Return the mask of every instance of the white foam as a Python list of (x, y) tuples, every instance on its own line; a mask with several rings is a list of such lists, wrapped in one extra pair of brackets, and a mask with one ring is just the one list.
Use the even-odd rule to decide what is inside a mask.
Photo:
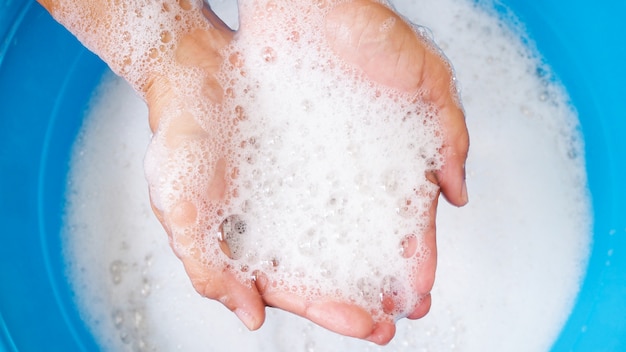
[[(221, 52), (225, 58), (238, 57), (236, 64), (226, 59), (218, 79), (223, 90), (234, 92), (216, 108), (196, 93), (191, 97), (192, 107), (183, 98), (182, 107), (202, 129), (203, 138), (193, 138), (172, 146), (169, 130), (180, 116), (179, 108), (162, 117), (146, 159), (146, 174), (155, 206), (168, 217), (183, 202), (197, 209), (197, 219), (184, 225), (171, 225), (172, 244), (181, 255), (200, 249), (206, 254), (202, 259), (209, 266), (242, 268), (237, 272), (242, 282), (249, 281), (252, 273), (263, 272), (274, 287), (277, 282), (285, 292), (294, 287), (306, 287), (301, 294), (312, 300), (321, 297), (354, 302), (382, 319), (383, 308), (377, 293), (384, 291), (389, 278), (397, 279), (398, 292), (410, 292), (419, 266), (428, 256), (427, 249), (419, 247), (416, 253), (405, 258), (400, 254), (401, 242), (407, 236), (414, 236), (419, 244), (427, 222), (426, 212), (438, 189), (426, 178), (426, 172), (438, 169), (442, 163), (439, 151), (441, 143), (435, 109), (419, 101), (422, 96), (400, 92), (367, 79), (360, 71), (348, 67), (333, 54), (323, 38), (323, 11), (297, 2), (251, 2), (241, 4), (242, 28), (235, 43)], [(422, 298), (417, 294), (399, 294), (389, 320), (409, 314)], [(220, 234), (220, 223), (235, 215), (240, 230)], [(224, 197), (213, 197), (212, 180), (222, 178), (226, 184)], [(230, 258), (224, 253), (215, 254), (219, 237), (230, 246)], [(356, 284), (366, 277), (374, 282), (371, 292), (364, 292)], [(288, 21), (299, 34), (297, 40), (281, 26)], [(248, 24), (262, 19), (277, 25), (256, 28)], [(272, 4), (286, 8), (279, 11), (267, 9)], [(308, 14), (294, 21), (294, 14)], [(198, 164), (208, 172), (198, 173)]]
[[(471, 204), (460, 211), (440, 203), (438, 222), (439, 265), (432, 312), (419, 322), (399, 321), (397, 337), (388, 347), (375, 347), (368, 343), (336, 336), (298, 318), (276, 311), (270, 311), (265, 326), (257, 333), (244, 332), (239, 321), (218, 303), (205, 300), (195, 294), (177, 259), (170, 252), (165, 234), (150, 213), (140, 159), (149, 138), (145, 107), (128, 92), (129, 88), (114, 78), (105, 83), (85, 127), (74, 158), (69, 199), (67, 255), (81, 308), (102, 344), (112, 350), (260, 350), (438, 350), (546, 350), (553, 341), (573, 302), (587, 256), (589, 218), (581, 140), (576, 130), (577, 122), (562, 89), (550, 81), (549, 73), (522, 44), (517, 35), (468, 1), (451, 0), (429, 1), (396, 1), (396, 6), (411, 19), (428, 27), (455, 66), (472, 136), (472, 150), (468, 163)], [(259, 143), (282, 143), (271, 136), (280, 126), (255, 133)], [(294, 250), (307, 251), (323, 247), (323, 242), (303, 242)], [(364, 186), (369, 178), (359, 175), (333, 176), (343, 182), (357, 178)], [(313, 98), (295, 104), (305, 109), (320, 109)], [(292, 181), (306, 188), (306, 181), (293, 176)], [(380, 174), (385, 180), (395, 173), (390, 171)], [(256, 163), (266, 162), (257, 155)], [(343, 199), (340, 191), (334, 201)]]

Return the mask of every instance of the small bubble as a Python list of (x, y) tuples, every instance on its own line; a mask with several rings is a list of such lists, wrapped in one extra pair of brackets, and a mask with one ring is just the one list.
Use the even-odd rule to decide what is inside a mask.
[(541, 78), (545, 78), (548, 74), (548, 71), (543, 67), (540, 66), (536, 68), (535, 72), (537, 77)]
[(539, 94), (539, 100), (543, 102), (547, 101), (549, 96), (548, 92), (544, 91)]
[(150, 295), (151, 291), (151, 284), (149, 280), (144, 278), (142, 287), (140, 292), (143, 297), (147, 297)]
[(137, 345), (139, 351), (144, 351), (148, 350), (148, 345), (144, 339), (143, 338), (139, 338), (139, 342), (138, 340)]
[(172, 40), (172, 36), (171, 32), (167, 31), (162, 31), (160, 34), (160, 39), (162, 43), (168, 43)]
[(313, 109), (313, 103), (309, 100), (305, 100), (301, 103), (303, 110), (303, 111), (307, 112), (311, 112)]
[(142, 326), (144, 322), (144, 317), (142, 312), (138, 310), (135, 310), (134, 313), (134, 326), (138, 328)]
[(342, 231), (338, 233), (336, 239), (337, 243), (344, 244), (351, 242), (349, 233), (346, 231)]
[(335, 264), (329, 261), (325, 261), (321, 263), (320, 268), (320, 273), (322, 277), (329, 278), (334, 276), (336, 271), (336, 267)]
[(300, 33), (297, 31), (291, 31), (291, 32), (287, 39), (294, 42), (298, 42), (300, 38)]
[(416, 211), (415, 206), (412, 199), (407, 197), (408, 198), (403, 198), (398, 200), (397, 202), (397, 206), (396, 211), (401, 217), (405, 218), (409, 218), (415, 215)]
[(218, 239), (220, 247), (227, 256), (232, 259), (239, 259), (241, 256), (241, 237), (246, 235), (247, 229), (247, 223), (238, 215), (230, 215), (222, 222), (219, 228), (219, 235)]
[(577, 159), (579, 155), (578, 150), (574, 147), (570, 148), (569, 148), (567, 152), (567, 155), (569, 159)]
[(412, 257), (415, 253), (417, 249), (417, 240), (416, 236), (411, 234), (406, 236), (402, 239), (401, 244), (400, 252), (403, 258), (408, 258)]
[(325, 237), (321, 237), (317, 242), (318, 247), (322, 250), (326, 249), (328, 246), (328, 239)]
[(319, 8), (320, 9), (324, 9), (329, 5), (327, 1), (328, 0), (315, 0), (314, 2), (315, 6)]
[(246, 262), (252, 264), (257, 262), (258, 260), (259, 255), (258, 254), (255, 250), (250, 250), (245, 253), (244, 257), (246, 260)]
[(119, 310), (115, 310), (112, 315), (113, 320), (115, 327), (119, 329), (122, 325), (124, 321), (124, 316), (123, 311)]
[(347, 148), (347, 151), (348, 155), (355, 156), (359, 156), (360, 152), (360, 146), (356, 144), (349, 144)]
[(272, 63), (276, 61), (276, 54), (273, 48), (269, 47), (266, 47), (262, 49), (262, 57), (264, 61), (268, 63)]
[(428, 170), (435, 170), (438, 168), (439, 162), (437, 158), (428, 158), (426, 161), (426, 165)]
[(304, 241), (299, 243), (298, 249), (300, 253), (307, 256), (311, 256), (316, 252), (314, 248), (313, 243), (312, 241)]
[(191, 0), (178, 0), (179, 5), (182, 9), (188, 11), (186, 10), (191, 10), (193, 6)]
[(116, 260), (110, 263), (109, 271), (111, 275), (112, 282), (117, 285), (118, 284), (122, 281), (122, 274), (125, 269), (125, 265), (122, 261), (118, 260)]
[(121, 332), (120, 333), (120, 340), (125, 344), (129, 344), (131, 342), (131, 338), (127, 332), (123, 331)]
[(132, 64), (133, 62), (131, 57), (130, 56), (126, 56), (123, 58), (122, 65), (126, 67), (127, 66), (133, 65)]
[(229, 87), (230, 88), (226, 88), (225, 92), (225, 96), (232, 99), (235, 98), (236, 95), (234, 89)]
[(249, 145), (255, 149), (259, 149), (260, 148), (260, 144), (258, 142), (256, 137), (250, 137), (248, 140), (248, 145)]
[(246, 120), (247, 119), (247, 115), (243, 107), (239, 105), (238, 104), (235, 108), (235, 115), (237, 120), (242, 121)]
[(308, 352), (315, 352), (316, 350), (316, 346), (314, 341), (308, 340), (305, 344), (305, 351)]
[(270, 270), (276, 270), (280, 264), (280, 261), (277, 256), (270, 256), (270, 258), (261, 262), (264, 267)]
[(397, 190), (399, 186), (399, 176), (397, 171), (395, 171), (391, 170), (384, 173), (382, 177), (382, 186), (384, 190), (388, 193), (392, 194), (396, 193)]
[(269, 13), (271, 13), (277, 10), (277, 6), (275, 2), (271, 0), (266, 3), (266, 11)]
[(356, 285), (359, 291), (359, 295), (369, 302), (373, 301), (377, 295), (377, 290), (376, 286), (372, 280), (368, 278), (364, 277), (357, 280)]
[(395, 316), (402, 314), (404, 309), (404, 300), (406, 299), (405, 288), (398, 279), (392, 276), (385, 276), (381, 282), (380, 297), (380, 302), (385, 313)]
[(244, 200), (241, 205), (241, 210), (243, 213), (247, 213), (249, 212), (251, 208), (250, 201), (246, 200)]
[(238, 178), (240, 173), (240, 171), (238, 167), (233, 167), (233, 169), (231, 171), (230, 175), (233, 180)]
[(242, 68), (243, 66), (244, 60), (243, 62), (243, 57), (240, 52), (234, 52), (228, 57), (228, 61), (235, 67), (238, 68)]

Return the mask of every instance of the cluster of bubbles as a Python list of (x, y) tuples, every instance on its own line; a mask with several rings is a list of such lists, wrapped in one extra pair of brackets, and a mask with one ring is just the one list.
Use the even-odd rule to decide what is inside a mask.
[[(121, 23), (120, 28), (109, 28), (127, 43), (108, 62), (116, 72), (123, 74), (137, 90), (144, 89), (146, 66), (172, 80), (173, 98), (164, 108), (146, 157), (145, 167), (153, 205), (164, 215), (174, 250), (182, 257), (199, 256), (205, 266), (233, 267), (242, 281), (250, 280), (256, 272), (264, 272), (270, 281), (283, 283), (279, 290), (302, 286), (311, 299), (322, 296), (355, 303), (374, 311), (398, 317), (408, 314), (422, 299), (412, 294), (417, 269), (429, 256), (421, 237), (428, 224), (428, 209), (438, 189), (425, 178), (426, 173), (442, 167), (440, 135), (436, 108), (422, 102), (419, 94), (410, 96), (368, 80), (361, 72), (338, 59), (323, 40), (323, 15), (330, 9), (327, 1), (311, 8), (298, 2), (276, 1), (241, 2), (242, 28), (235, 41), (221, 52), (225, 61), (216, 73), (180, 60), (177, 54), (182, 41), (190, 35), (201, 42), (207, 38), (198, 33), (212, 29), (200, 12), (201, 1), (165, 1), (158, 5), (123, 4), (113, 9), (116, 22), (105, 18), (104, 23)], [(109, 47), (113, 44), (99, 41), (116, 35), (82, 39), (93, 48)], [(221, 99), (207, 99), (207, 91), (224, 93)], [(256, 29), (245, 23), (276, 24)], [(115, 280), (121, 277), (117, 267), (111, 268)]]
[[(405, 95), (366, 79), (355, 69), (344, 64), (331, 53), (319, 35), (322, 23), (305, 18), (289, 27), (293, 30), (286, 32), (280, 24), (290, 20), (294, 13), (307, 13), (299, 4), (270, 3), (266, 6), (244, 4), (242, 9), (277, 24), (276, 28), (263, 28), (264, 33), (243, 33), (227, 51), (232, 59), (226, 63), (224, 80), (235, 95), (223, 105), (231, 111), (238, 137), (233, 149), (233, 162), (227, 175), (236, 175), (227, 182), (232, 185), (217, 235), (223, 251), (240, 271), (241, 280), (248, 278), (258, 269), (287, 291), (295, 287), (308, 287), (304, 294), (311, 296), (327, 296), (354, 303), (397, 318), (409, 313), (422, 299), (412, 294), (415, 272), (429, 256), (421, 238), (428, 221), (427, 212), (437, 189), (425, 177), (425, 173), (442, 167), (436, 110), (416, 96)], [(273, 6), (293, 7), (278, 11)]]
[(152, 291), (151, 275), (150, 272), (152, 264), (152, 255), (146, 255), (142, 261), (130, 263), (119, 259), (113, 260), (109, 265), (109, 272), (111, 281), (114, 286), (119, 286), (130, 285), (136, 288), (134, 292), (139, 294), (135, 297), (132, 293), (128, 298), (132, 303), (130, 306), (124, 305), (113, 307), (110, 317), (118, 335), (117, 337), (129, 350), (138, 351), (152, 351), (156, 350), (149, 340), (150, 329), (145, 307), (145, 301), (150, 295)]

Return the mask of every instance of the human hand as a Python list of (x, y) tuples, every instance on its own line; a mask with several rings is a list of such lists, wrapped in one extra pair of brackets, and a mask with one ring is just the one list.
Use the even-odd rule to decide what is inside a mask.
[[(324, 19), (326, 31), (325, 38), (336, 55), (344, 61), (362, 70), (371, 80), (411, 95), (421, 94), (422, 99), (433, 104), (438, 111), (444, 137), (441, 152), (444, 158), (444, 166), (427, 177), (440, 186), (445, 197), (453, 204), (459, 206), (467, 203), (464, 166), (469, 142), (463, 112), (458, 103), (451, 69), (440, 53), (392, 11), (380, 3), (365, 1), (341, 2), (339, 6), (330, 1), (317, 2), (325, 10), (329, 10)], [(265, 302), (273, 306), (281, 307), (314, 321), (330, 329), (347, 335), (360, 337), (379, 343), (385, 343), (394, 336), (395, 326), (391, 321), (376, 321), (371, 325), (370, 319), (354, 306), (320, 300), (325, 305), (321, 315), (314, 306), (317, 302), (308, 302), (304, 298), (279, 290), (268, 288), (263, 280), (257, 280), (257, 288), (262, 293)], [(425, 315), (430, 307), (430, 293), (434, 280), (436, 261), (435, 218), (437, 203), (436, 197), (430, 208), (428, 227), (423, 235), (423, 239), (430, 255), (427, 260), (419, 265), (414, 288), (414, 294), (424, 299), (408, 314), (408, 318), (416, 319)], [(252, 14), (247, 21), (246, 14), (242, 14), (242, 31), (254, 26), (263, 27), (265, 21), (282, 23), (280, 16), (255, 18)], [(280, 11), (280, 6), (275, 2), (268, 5), (273, 7), (272, 12)], [(393, 25), (382, 33), (381, 28), (388, 26), (391, 18)]]
[[(134, 60), (129, 61), (122, 48), (116, 47), (115, 39), (105, 39), (105, 23), (96, 37), (89, 37), (86, 27), (67, 25), (119, 73), (144, 95), (150, 109), (150, 127), (155, 133), (147, 161), (147, 167), (155, 213), (169, 234), (173, 249), (181, 259), (194, 286), (200, 294), (219, 301), (235, 312), (248, 328), (255, 329), (263, 324), (265, 304), (293, 312), (341, 334), (363, 338), (381, 344), (388, 342), (393, 336), (395, 327), (392, 321), (374, 321), (370, 313), (355, 305), (322, 299), (310, 301), (296, 295), (273, 289), (263, 275), (241, 281), (223, 261), (207, 262), (203, 247), (197, 245), (199, 233), (217, 225), (206, 222), (205, 212), (218, 212), (221, 204), (227, 202), (230, 175), (226, 175), (232, 160), (229, 154), (217, 147), (228, 141), (219, 141), (207, 126), (201, 126), (194, 115), (200, 110), (212, 111), (208, 121), (224, 118), (218, 108), (229, 98), (217, 79), (224, 60), (220, 50), (237, 38), (209, 13), (204, 13), (213, 20), (210, 26), (199, 13), (199, 7), (184, 1), (170, 6), (190, 7), (182, 13), (180, 31), (169, 36), (158, 30), (160, 43), (149, 45), (139, 57), (147, 57), (150, 64), (141, 66)], [(454, 205), (465, 204), (463, 167), (467, 151), (467, 135), (462, 112), (456, 104), (450, 87), (451, 75), (449, 66), (391, 11), (379, 4), (368, 1), (355, 1), (335, 6), (331, 1), (321, 4), (333, 8), (326, 17), (327, 37), (329, 44), (340, 58), (362, 69), (373, 81), (410, 93), (424, 89), (428, 92), (424, 97), (439, 109), (444, 139), (443, 153), (446, 163), (443, 168), (430, 176), (433, 181), (440, 185), (443, 193)], [(430, 209), (430, 225), (424, 235), (425, 246), (430, 250), (430, 257), (419, 269), (414, 294), (424, 297), (408, 318), (418, 318), (426, 314), (430, 306), (430, 290), (434, 281), (436, 258), (435, 231), (436, 199)], [(208, 152), (202, 160), (191, 160), (186, 164), (203, 176), (176, 173), (167, 162), (180, 163), (181, 159), (192, 155), (183, 153), (190, 142), (204, 144)], [(205, 196), (200, 206), (181, 196), (192, 184)], [(391, 30), (382, 35), (377, 30), (390, 17), (398, 20)], [(92, 10), (108, 13), (107, 4), (90, 4)], [(348, 28), (346, 37), (334, 37), (338, 27)], [(245, 30), (246, 17), (254, 15), (242, 13), (242, 30)], [(127, 44), (130, 52), (143, 46)], [(214, 251), (215, 257), (224, 254)], [(228, 255), (228, 247), (221, 250)], [(249, 25), (263, 26), (257, 22)]]

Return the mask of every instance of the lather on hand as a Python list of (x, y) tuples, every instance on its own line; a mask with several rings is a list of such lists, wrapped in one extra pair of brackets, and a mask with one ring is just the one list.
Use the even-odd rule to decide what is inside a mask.
[[(204, 15), (201, 4), (187, 0), (125, 4), (113, 1), (87, 0), (39, 0), (46, 9), (135, 88), (144, 97), (149, 108), (149, 123), (152, 131), (166, 136), (165, 141), (171, 146), (179, 145), (189, 138), (207, 138), (202, 128), (189, 117), (189, 108), (198, 100), (196, 94), (187, 94), (179, 74), (192, 67), (202, 72), (202, 82), (195, 82), (206, 101), (219, 105), (229, 98), (216, 78), (223, 63), (222, 49), (238, 37), (204, 7)], [(430, 180), (440, 186), (441, 192), (451, 204), (461, 206), (468, 202), (464, 170), (469, 144), (469, 140), (463, 114), (451, 85), (453, 77), (450, 65), (400, 17), (384, 4), (371, 0), (337, 1), (311, 1), (310, 7), (321, 6), (330, 9), (323, 19), (327, 32), (321, 33), (339, 59), (358, 68), (372, 81), (409, 94), (424, 92), (423, 98), (438, 109), (443, 138), (442, 154), (445, 164), (440, 170), (427, 176)], [(395, 333), (394, 321), (374, 321), (370, 313), (355, 305), (327, 300), (311, 301), (290, 293), (274, 289), (262, 278), (240, 282), (228, 268), (205, 265), (199, 251), (181, 251), (173, 248), (181, 260), (196, 290), (206, 297), (218, 300), (235, 313), (250, 330), (258, 329), (264, 322), (266, 305), (281, 308), (304, 317), (335, 332), (383, 344), (389, 342)], [(434, 282), (436, 263), (435, 219), (437, 203), (435, 198), (429, 213), (429, 226), (424, 235), (424, 243), (431, 253), (426, 262), (419, 266), (414, 294), (425, 297), (407, 317), (411, 319), (422, 318), (430, 308), (430, 291)], [(119, 34), (119, 27), (126, 25), (133, 9), (143, 9), (144, 13), (171, 11), (178, 6), (184, 10), (177, 16), (177, 36), (154, 27), (154, 18), (139, 15), (132, 17), (137, 33), (129, 32), (131, 39)], [(172, 236), (172, 228), (199, 221), (198, 209), (190, 202), (180, 201), (167, 212), (152, 207), (167, 232)], [(211, 179), (207, 179), (207, 197), (217, 202), (224, 201), (227, 184), (223, 178), (224, 164), (216, 163)], [(242, 30), (261, 26), (265, 23), (246, 23), (254, 15), (241, 13)], [(390, 18), (396, 19), (390, 30), (382, 33), (379, 29)], [(153, 41), (154, 45), (136, 45), (138, 35), (145, 42)], [(185, 237), (178, 234), (174, 242), (185, 243)], [(168, 115), (167, 124), (162, 124), (164, 115)], [(170, 118), (171, 111), (177, 111), (177, 115)], [(179, 183), (184, 185), (186, 180), (180, 178)], [(290, 0), (275, 0), (275, 4)], [(227, 155), (218, 160), (230, 160)]]

